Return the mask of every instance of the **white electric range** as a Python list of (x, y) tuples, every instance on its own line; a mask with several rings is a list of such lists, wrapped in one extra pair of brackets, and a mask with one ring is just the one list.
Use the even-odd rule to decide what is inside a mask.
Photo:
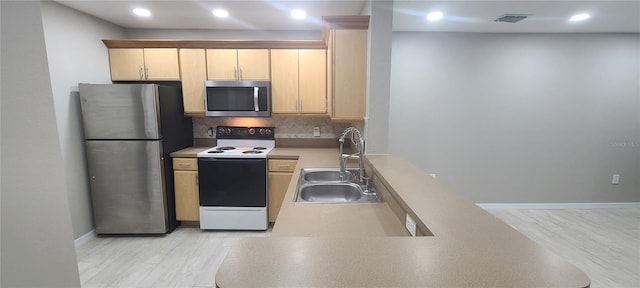
[(245, 127), (219, 126), (216, 129), (217, 146), (198, 153), (198, 174), (200, 205), (200, 228), (215, 230), (266, 230), (268, 226), (267, 203), (267, 155), (275, 146), (275, 127)]

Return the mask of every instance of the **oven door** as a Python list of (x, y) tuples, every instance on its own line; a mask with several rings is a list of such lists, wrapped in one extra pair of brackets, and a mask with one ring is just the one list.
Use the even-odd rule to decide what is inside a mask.
[(198, 158), (198, 172), (200, 204), (201, 207), (266, 207), (267, 199), (267, 160), (263, 158), (259, 159), (249, 158)]

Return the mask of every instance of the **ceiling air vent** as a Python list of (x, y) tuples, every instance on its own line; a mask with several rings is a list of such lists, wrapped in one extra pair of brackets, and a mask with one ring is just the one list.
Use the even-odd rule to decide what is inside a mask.
[(501, 22), (516, 23), (527, 18), (530, 15), (524, 14), (504, 14), (493, 20), (496, 22)]

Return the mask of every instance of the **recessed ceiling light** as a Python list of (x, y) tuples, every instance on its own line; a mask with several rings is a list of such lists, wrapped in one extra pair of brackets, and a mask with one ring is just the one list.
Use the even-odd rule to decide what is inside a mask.
[(133, 10), (133, 13), (139, 16), (146, 17), (147, 17), (151, 16), (151, 12), (149, 10), (141, 8), (137, 8)]
[(586, 13), (582, 13), (580, 14), (576, 14), (572, 16), (572, 17), (568, 20), (574, 22), (578, 21), (582, 21), (590, 18), (590, 15)]
[(442, 12), (431, 12), (427, 14), (427, 20), (431, 22), (433, 22), (441, 20), (443, 17), (444, 16)]
[(291, 16), (295, 19), (305, 19), (306, 17), (306, 12), (303, 10), (297, 9), (295, 9), (291, 11)]
[(229, 14), (227, 10), (221, 9), (216, 9), (212, 11), (213, 15), (220, 18), (224, 18), (228, 17)]

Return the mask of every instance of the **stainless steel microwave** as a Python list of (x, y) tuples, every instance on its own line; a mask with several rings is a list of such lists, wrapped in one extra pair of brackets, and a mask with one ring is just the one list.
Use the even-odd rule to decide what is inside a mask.
[(205, 81), (205, 96), (206, 116), (221, 117), (271, 117), (271, 94), (269, 81)]

